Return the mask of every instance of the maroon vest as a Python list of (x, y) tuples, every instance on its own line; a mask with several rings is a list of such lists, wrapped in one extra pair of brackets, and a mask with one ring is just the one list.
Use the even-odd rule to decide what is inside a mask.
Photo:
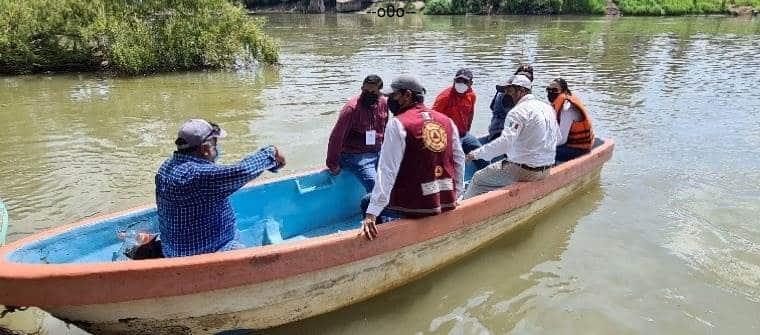
[(428, 109), (421, 103), (396, 117), (406, 130), (406, 146), (398, 174), (391, 193), (388, 208), (412, 216), (427, 216), (454, 209), (456, 201), (456, 173), (452, 145), (452, 131), (451, 121), (448, 117), (441, 113)]

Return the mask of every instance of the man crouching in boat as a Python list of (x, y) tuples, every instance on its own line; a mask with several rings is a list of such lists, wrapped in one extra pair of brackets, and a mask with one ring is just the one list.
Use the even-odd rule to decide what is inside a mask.
[(354, 97), (348, 101), (341, 111), (338, 119), (330, 135), (326, 161), (326, 165), (332, 175), (337, 175), (343, 170), (353, 173), (359, 180), (367, 192), (371, 192), (375, 183), (377, 166), (384, 133), (388, 118), (388, 110), (385, 96), (381, 97), (379, 93), (383, 86), (382, 79), (376, 75), (369, 75), (363, 81), (360, 95)]
[(379, 216), (385, 220), (406, 217), (422, 217), (438, 214), (455, 208), (457, 196), (463, 192), (465, 155), (462, 149), (457, 128), (453, 121), (445, 115), (424, 107), (424, 97), (425, 89), (414, 77), (400, 76), (392, 82), (390, 89), (383, 92), (388, 98), (388, 108), (395, 117), (390, 120), (385, 130), (384, 141), (381, 148), (376, 183), (371, 193), (361, 202), (366, 212), (361, 233), (371, 240), (377, 236), (376, 222)]
[(507, 114), (506, 125), (499, 138), (466, 155), (468, 160), (483, 159), (489, 161), (495, 157), (505, 154), (508, 158), (476, 172), (464, 197), (466, 199), (500, 188), (518, 181), (537, 181), (545, 178), (554, 162), (557, 142), (560, 135), (555, 113), (552, 107), (546, 103), (537, 99), (531, 92), (532, 82), (527, 76), (519, 74), (514, 76), (503, 86), (499, 86), (504, 89), (505, 98), (510, 98), (517, 103), (514, 108)]
[(285, 165), (285, 160), (275, 147), (270, 146), (248, 156), (236, 164), (230, 165), (215, 164), (220, 155), (218, 139), (226, 136), (226, 132), (217, 125), (201, 119), (190, 119), (181, 126), (176, 140), (177, 150), (159, 169), (155, 177), (157, 209), (162, 250), (165, 257), (175, 257), (186, 256), (245, 248), (236, 238), (236, 227), (235, 216), (228, 197), (266, 169), (273, 172)]

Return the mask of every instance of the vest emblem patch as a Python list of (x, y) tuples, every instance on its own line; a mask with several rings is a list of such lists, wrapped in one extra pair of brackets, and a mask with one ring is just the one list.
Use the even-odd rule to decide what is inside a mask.
[(422, 130), (422, 138), (424, 146), (429, 150), (435, 152), (442, 152), (446, 148), (447, 142), (447, 137), (446, 132), (442, 125), (435, 121), (431, 121), (425, 123)]

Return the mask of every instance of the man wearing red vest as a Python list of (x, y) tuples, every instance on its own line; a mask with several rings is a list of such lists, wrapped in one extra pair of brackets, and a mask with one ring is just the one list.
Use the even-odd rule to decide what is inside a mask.
[[(473, 74), (469, 69), (463, 68), (456, 72), (453, 85), (449, 86), (439, 93), (432, 107), (432, 109), (445, 115), (453, 120), (457, 128), (464, 153), (466, 154), (482, 146), (477, 138), (469, 133), (474, 115), (474, 110), (476, 102), (476, 95), (472, 88), (473, 80)], [(488, 162), (481, 160), (474, 161), (478, 169), (488, 166)]]
[(448, 117), (424, 106), (424, 97), (425, 89), (415, 78), (408, 76), (400, 76), (392, 82), (390, 89), (383, 92), (388, 98), (388, 108), (395, 117), (390, 120), (385, 130), (384, 140), (381, 149), (376, 183), (370, 195), (363, 200), (363, 206), (367, 205), (365, 217), (362, 223), (362, 234), (372, 241), (377, 235), (376, 223), (378, 216), (389, 218), (412, 217), (421, 217), (435, 215), (455, 208), (457, 198), (464, 190), (464, 172), (465, 156), (462, 150), (456, 124)]

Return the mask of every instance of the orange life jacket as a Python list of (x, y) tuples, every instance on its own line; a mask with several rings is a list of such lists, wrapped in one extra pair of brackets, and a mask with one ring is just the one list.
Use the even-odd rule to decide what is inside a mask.
[(562, 108), (565, 101), (569, 101), (582, 115), (582, 121), (574, 121), (571, 126), (566, 144), (569, 147), (585, 150), (589, 150), (592, 148), (595, 138), (590, 117), (587, 109), (581, 101), (575, 95), (561, 94), (553, 101), (553, 106), (556, 112), (558, 124), (560, 121)]

